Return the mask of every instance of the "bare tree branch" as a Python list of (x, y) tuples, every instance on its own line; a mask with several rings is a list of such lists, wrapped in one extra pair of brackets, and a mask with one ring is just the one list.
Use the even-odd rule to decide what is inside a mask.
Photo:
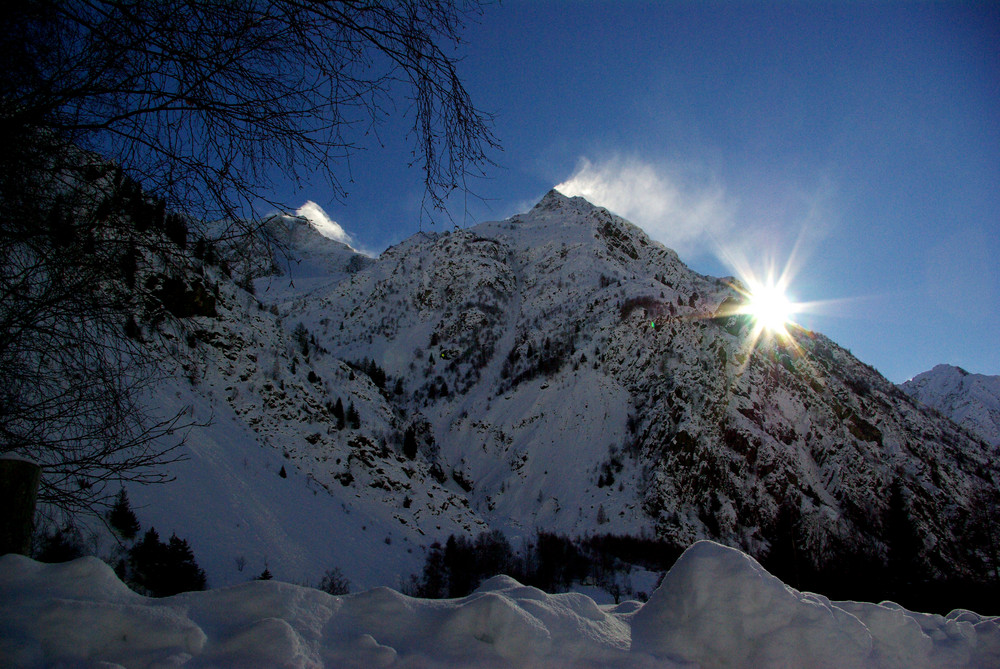
[(346, 196), (341, 178), (366, 136), (399, 107), (412, 116), (413, 163), (423, 171), (427, 203), (440, 208), (448, 194), (489, 165), (488, 151), (498, 148), (489, 115), (474, 107), (456, 71), (463, 20), (479, 11), (480, 3), (469, 0), (22, 0), (0, 8), (0, 449), (37, 460), (43, 470), (40, 498), (70, 513), (97, 512), (124, 480), (141, 484), (165, 479), (164, 467), (176, 459), (184, 412), (165, 418), (146, 414), (141, 394), (160, 381), (154, 350), (135, 338), (136, 320), (162, 317), (163, 306), (152, 284), (136, 278), (142, 263), (184, 277), (186, 227), (166, 231), (164, 211), (184, 212), (190, 221), (228, 219), (235, 235), (255, 230), (258, 212), (286, 208), (269, 194), (277, 174), (298, 180), (317, 169), (340, 197)]
[(251, 219), (259, 205), (280, 206), (268, 195), (276, 170), (296, 180), (315, 168), (340, 197), (346, 196), (340, 174), (366, 134), (394, 111), (400, 96), (408, 102), (404, 113), (412, 114), (413, 163), (422, 170), (428, 201), (439, 208), (450, 192), (464, 185), (467, 174), (481, 174), (497, 144), (491, 130), (492, 118), (474, 106), (457, 73), (458, 58), (448, 48), (460, 44), (464, 19), (479, 11), (479, 2), (404, 0), (397, 2), (262, 0), (243, 2), (188, 0), (156, 2), (35, 0), (13, 18), (30, 29), (5, 36), (4, 54), (24, 49), (21, 40), (45, 37), (51, 46), (32, 45), (34, 62), (20, 66), (21, 80), (5, 82), (0, 93), (0, 122), (8, 129), (26, 126), (44, 128), (116, 161), (155, 196), (167, 198), (170, 207), (200, 218)]

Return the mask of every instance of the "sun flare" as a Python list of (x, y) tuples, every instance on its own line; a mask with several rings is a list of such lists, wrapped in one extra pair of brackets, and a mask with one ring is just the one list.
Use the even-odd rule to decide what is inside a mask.
[(772, 284), (766, 284), (753, 287), (751, 289), (746, 310), (759, 326), (773, 333), (786, 333), (786, 325), (790, 323), (795, 311), (795, 306), (788, 298), (780, 286)]

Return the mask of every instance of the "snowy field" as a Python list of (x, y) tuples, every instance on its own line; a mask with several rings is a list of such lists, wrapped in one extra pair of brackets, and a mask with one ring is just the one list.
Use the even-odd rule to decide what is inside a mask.
[(415, 600), (385, 587), (341, 597), (290, 584), (268, 581), (150, 600), (126, 589), (108, 566), (93, 557), (48, 566), (14, 554), (0, 558), (0, 665), (20, 667), (205, 667), (907, 667), (1000, 667), (1000, 620), (958, 610), (944, 617), (910, 612), (892, 604), (836, 602), (788, 588), (741, 552), (710, 542), (699, 542), (684, 553), (646, 604), (634, 602), (600, 607), (583, 594), (547, 594), (500, 575), (488, 581), (474, 594), (458, 600)]

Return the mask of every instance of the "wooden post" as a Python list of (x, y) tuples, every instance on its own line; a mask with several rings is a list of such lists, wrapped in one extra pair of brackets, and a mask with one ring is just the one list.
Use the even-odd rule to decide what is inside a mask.
[(15, 553), (26, 555), (30, 553), (36, 502), (41, 470), (37, 464), (25, 460), (0, 458), (0, 554)]

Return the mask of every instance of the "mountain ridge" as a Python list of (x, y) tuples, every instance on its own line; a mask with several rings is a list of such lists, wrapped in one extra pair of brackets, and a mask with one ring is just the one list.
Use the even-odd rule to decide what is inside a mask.
[[(320, 523), (338, 528), (343, 540), (285, 546), (275, 538), (252, 550), (280, 577), (314, 581), (325, 566), (337, 563), (358, 586), (395, 585), (419, 567), (424, 547), (434, 540), (499, 528), (515, 541), (529, 541), (539, 529), (579, 536), (603, 532), (655, 537), (682, 547), (704, 537), (733, 545), (754, 556), (788, 560), (795, 570), (821, 569), (847, 557), (884, 565), (909, 544), (922, 574), (971, 575), (990, 561), (983, 548), (961, 540), (979, 489), (996, 485), (996, 449), (921, 408), (903, 392), (821, 334), (793, 329), (790, 341), (752, 339), (753, 324), (731, 308), (745, 299), (732, 281), (699, 275), (637, 227), (586, 200), (551, 191), (527, 213), (465, 229), (416, 235), (368, 260), (308, 279), (273, 275), (270, 261), (237, 282), (256, 288), (251, 296), (211, 268), (203, 269), (219, 287), (219, 316), (197, 316), (184, 323), (197, 343), (178, 355), (187, 374), (198, 377), (190, 390), (206, 416), (215, 406), (246, 426), (246, 441), (225, 447), (236, 471), (242, 451), (279, 453), (287, 479), (267, 479), (258, 507), (281, 502), (280, 485), (326, 501)], [(221, 552), (211, 521), (179, 518), (177, 532), (191, 538), (196, 552)], [(168, 518), (177, 504), (161, 493), (142, 494), (149, 518)], [(208, 572), (216, 584), (241, 580), (231, 554)], [(355, 538), (380, 554), (379, 568), (350, 553)], [(356, 427), (337, 416), (335, 401), (358, 415)], [(251, 527), (261, 519), (251, 514), (232, 521)], [(229, 553), (249, 552), (247, 534)], [(307, 533), (307, 523), (296, 523), (291, 533)]]

